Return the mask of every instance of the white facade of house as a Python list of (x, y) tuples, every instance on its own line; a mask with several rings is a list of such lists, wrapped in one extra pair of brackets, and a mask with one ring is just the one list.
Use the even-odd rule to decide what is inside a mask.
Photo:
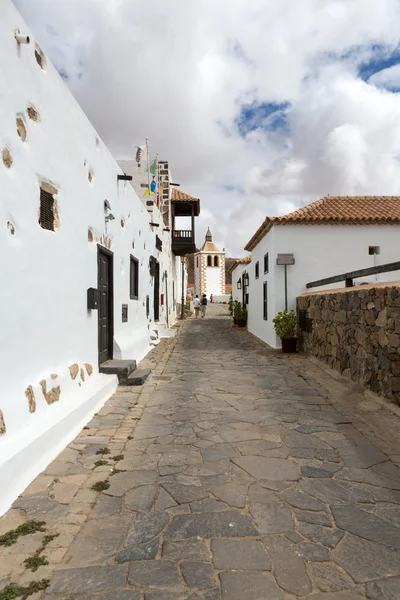
[[(151, 347), (153, 331), (174, 323), (182, 285), (180, 259), (172, 254), (170, 234), (162, 226), (152, 227), (149, 222), (163, 222), (156, 207), (150, 215), (128, 181), (116, 181), (121, 170), (54, 68), (43, 55), (41, 66), (36, 57), (40, 52), (32, 35), (11, 1), (3, 0), (0, 21), (0, 78), (2, 82), (0, 97), (0, 275), (1, 279), (0, 310), (0, 479), (2, 487), (0, 514), (6, 510), (12, 501), (29, 483), (75, 436), (115, 390), (118, 378), (100, 374), (98, 364), (98, 310), (87, 310), (87, 289), (98, 287), (98, 247), (112, 251), (113, 275), (113, 358), (142, 360)], [(52, 194), (55, 202), (54, 231), (42, 228), (39, 222), (41, 188)], [(149, 271), (150, 256), (160, 263), (160, 322), (154, 323), (154, 280)], [(130, 299), (130, 256), (139, 260), (139, 299)], [(30, 44), (18, 44), (14, 37), (15, 29), (30, 37)], [(123, 304), (129, 309), (127, 322), (122, 321)], [(162, 242), (162, 251), (156, 249), (156, 234)], [(105, 221), (110, 212), (115, 219)]]
[[(280, 340), (275, 335), (272, 320), (278, 312), (285, 309), (285, 292), (284, 267), (276, 264), (277, 254), (294, 253), (295, 265), (287, 267), (288, 310), (296, 310), (296, 297), (307, 291), (306, 283), (336, 275), (381, 264), (398, 261), (400, 250), (400, 225), (330, 225), (286, 224), (273, 226), (252, 251), (252, 262), (248, 271), (250, 276), (248, 314), (248, 330), (273, 347), (280, 347)], [(397, 278), (398, 274), (391, 272), (354, 280), (357, 286), (363, 282), (390, 281)], [(233, 297), (239, 294), (234, 290), (242, 265), (238, 265), (232, 274)], [(267, 320), (264, 320), (263, 293), (263, 283), (267, 281)], [(380, 246), (380, 255), (369, 255), (369, 246)], [(268, 273), (264, 273), (264, 257), (268, 252)], [(319, 290), (337, 288), (339, 284), (332, 284), (315, 289)], [(254, 277), (257, 262), (259, 266), (259, 278)]]
[(243, 303), (243, 275), (247, 273), (249, 276), (249, 282), (252, 275), (252, 271), (251, 262), (237, 262), (235, 266), (232, 270), (232, 301), (238, 301)]

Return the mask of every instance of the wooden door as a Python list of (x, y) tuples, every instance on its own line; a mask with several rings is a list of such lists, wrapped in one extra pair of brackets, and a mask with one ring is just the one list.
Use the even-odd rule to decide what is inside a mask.
[(157, 261), (155, 264), (154, 285), (154, 322), (159, 321), (160, 295), (160, 265)]
[(104, 248), (98, 247), (98, 283), (99, 297), (98, 320), (98, 342), (99, 364), (113, 358), (113, 257), (111, 253)]

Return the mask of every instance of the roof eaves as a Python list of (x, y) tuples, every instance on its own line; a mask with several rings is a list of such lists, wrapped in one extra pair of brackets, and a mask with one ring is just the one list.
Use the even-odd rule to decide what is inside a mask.
[(272, 217), (267, 217), (262, 224), (249, 241), (244, 248), (247, 251), (251, 252), (265, 236), (271, 229), (274, 223), (276, 218)]

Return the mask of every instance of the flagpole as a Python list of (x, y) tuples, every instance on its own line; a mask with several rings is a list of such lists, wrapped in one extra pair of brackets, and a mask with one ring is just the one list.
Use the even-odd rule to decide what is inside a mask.
[(146, 137), (146, 141), (147, 159), (147, 163), (148, 181), (148, 185), (149, 195), (151, 195), (150, 192), (150, 167), (149, 150), (148, 137)]
[[(160, 197), (160, 189), (159, 185), (160, 183), (159, 178), (158, 161), (159, 153), (157, 153), (156, 156), (156, 160), (155, 171), (157, 184), (156, 195), (157, 196)], [(161, 201), (159, 204), (157, 201), (158, 200), (156, 196), (156, 205), (157, 203), (158, 205), (159, 210), (161, 210)]]

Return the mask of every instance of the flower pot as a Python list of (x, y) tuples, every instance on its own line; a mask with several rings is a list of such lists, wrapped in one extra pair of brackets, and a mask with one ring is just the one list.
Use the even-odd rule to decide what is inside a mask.
[(246, 327), (247, 323), (247, 319), (243, 318), (239, 318), (238, 320), (237, 318), (237, 323), (238, 327)]
[(297, 337), (293, 337), (295, 338), (290, 338), (282, 339), (282, 352), (287, 353), (295, 353), (296, 351), (298, 339)]

